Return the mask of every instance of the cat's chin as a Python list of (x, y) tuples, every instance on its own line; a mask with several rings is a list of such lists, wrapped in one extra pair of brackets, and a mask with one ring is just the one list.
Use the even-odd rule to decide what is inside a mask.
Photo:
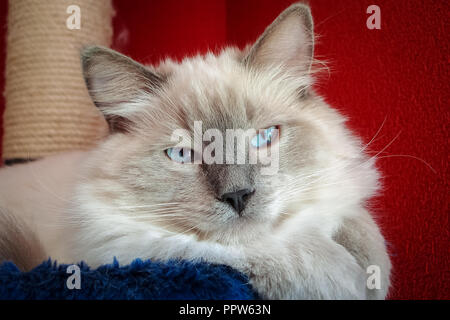
[(230, 221), (222, 225), (217, 225), (213, 228), (206, 229), (196, 234), (197, 239), (200, 241), (216, 242), (222, 245), (244, 245), (251, 242), (256, 241), (270, 232), (272, 225), (269, 220), (261, 217), (256, 217), (256, 214), (249, 212), (240, 216), (233, 217)]

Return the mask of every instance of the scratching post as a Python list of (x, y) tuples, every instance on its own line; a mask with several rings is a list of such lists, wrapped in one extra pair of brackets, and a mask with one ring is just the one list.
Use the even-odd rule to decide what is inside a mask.
[[(83, 46), (95, 44), (110, 47), (112, 36), (112, 21), (113, 11), (111, 0), (47, 0), (43, 1), (9, 0), (5, 95), (3, 157), (6, 163), (38, 158), (62, 151), (88, 149), (106, 132), (106, 124), (95, 108), (89, 97), (82, 75), (80, 60), (80, 51)], [(74, 11), (67, 13), (67, 7), (77, 5), (80, 10), (80, 29), (69, 29), (65, 23)]]

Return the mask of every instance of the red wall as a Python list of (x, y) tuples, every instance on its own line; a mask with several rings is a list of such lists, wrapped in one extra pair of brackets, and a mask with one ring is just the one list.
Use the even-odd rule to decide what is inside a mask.
[[(397, 139), (381, 154), (378, 164), (384, 175), (384, 193), (371, 203), (390, 246), (394, 267), (392, 298), (409, 299), (450, 298), (450, 277), (448, 179), (449, 67), (449, 1), (376, 0), (360, 1), (309, 0), (319, 36), (316, 52), (317, 57), (326, 60), (331, 74), (323, 73), (316, 87), (331, 104), (348, 116), (350, 126), (369, 142), (385, 119), (384, 126), (370, 148), (374, 155), (400, 134)], [(285, 0), (197, 0), (135, 1), (115, 0), (118, 14), (114, 21), (115, 35), (114, 47), (142, 62), (156, 62), (162, 57), (168, 55), (178, 58), (209, 48), (215, 50), (226, 44), (242, 45), (254, 40), (277, 15), (293, 1)], [(366, 7), (376, 3), (381, 9), (381, 30), (367, 30), (366, 25)], [(5, 25), (6, 0), (0, 3), (0, 25)], [(4, 66), (4, 36), (0, 48), (0, 71)], [(0, 112), (4, 101), (0, 97)], [(0, 89), (4, 80), (0, 77)]]

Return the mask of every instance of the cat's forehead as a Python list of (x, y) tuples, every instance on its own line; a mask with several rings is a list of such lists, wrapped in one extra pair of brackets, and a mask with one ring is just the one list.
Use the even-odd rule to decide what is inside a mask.
[(161, 68), (168, 73), (167, 82), (164, 93), (161, 97), (162, 108), (175, 112), (180, 125), (188, 130), (193, 128), (194, 122), (201, 121), (204, 129), (215, 128), (221, 130), (232, 128), (257, 128), (277, 124), (272, 122), (283, 122), (292, 119), (292, 114), (289, 110), (297, 101), (296, 93), (277, 79), (276, 75), (247, 69), (241, 61), (241, 56), (234, 51), (225, 52), (218, 56), (212, 54), (185, 59), (179, 64), (172, 62), (164, 64)]

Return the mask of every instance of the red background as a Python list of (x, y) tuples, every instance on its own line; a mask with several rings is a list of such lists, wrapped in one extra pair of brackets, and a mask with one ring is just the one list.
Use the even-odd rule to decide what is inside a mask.
[[(384, 193), (372, 202), (384, 234), (389, 241), (394, 268), (391, 299), (450, 299), (450, 276), (448, 184), (449, 65), (449, 1), (373, 0), (350, 1), (310, 0), (317, 32), (320, 36), (316, 49), (317, 58), (327, 59), (331, 74), (324, 73), (316, 87), (331, 104), (349, 117), (349, 125), (369, 142), (385, 119), (383, 128), (371, 146), (372, 152), (381, 151), (400, 131), (400, 135), (381, 155), (378, 164), (384, 175)], [(178, 58), (198, 52), (203, 52), (209, 48), (215, 50), (227, 44), (243, 45), (254, 40), (275, 17), (293, 1), (289, 0), (193, 0), (137, 1), (115, 0), (117, 15), (114, 20), (115, 48), (142, 62), (152, 63), (167, 55)], [(0, 4), (0, 73), (4, 75), (5, 41), (7, 2), (2, 0)], [(381, 30), (369, 30), (366, 26), (366, 8), (375, 2), (381, 9)], [(0, 80), (0, 90), (4, 88), (4, 76)], [(0, 113), (5, 101), (0, 96)]]

